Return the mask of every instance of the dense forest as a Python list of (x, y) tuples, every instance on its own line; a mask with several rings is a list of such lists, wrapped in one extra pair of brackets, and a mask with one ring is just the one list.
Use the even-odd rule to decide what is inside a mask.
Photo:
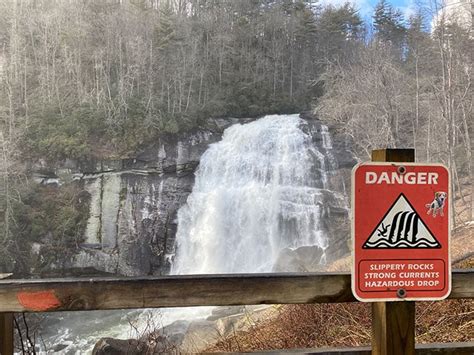
[(94, 1), (36, 0), (28, 1), (7, 0), (0, 2), (0, 172), (1, 176), (0, 201), (0, 267), (26, 253), (22, 240), (52, 235), (51, 257), (69, 243), (77, 242), (83, 230), (86, 198), (74, 186), (47, 192), (47, 198), (38, 198), (45, 192), (31, 181), (28, 173), (37, 162), (116, 158), (124, 158), (160, 134), (182, 132), (205, 124), (208, 117), (254, 117), (269, 113), (286, 113), (313, 110), (318, 117), (334, 126), (351, 140), (356, 154), (365, 160), (371, 149), (381, 147), (416, 147), (418, 160), (443, 162), (451, 169), (454, 188), (472, 211), (473, 196), (465, 196), (463, 184), (473, 180), (472, 157), (473, 113), (473, 40), (471, 27), (461, 26), (443, 16), (437, 16), (433, 30), (428, 25), (437, 9), (430, 14), (422, 11), (408, 18), (384, 0), (376, 5), (371, 24), (364, 22), (356, 8), (348, 3), (339, 7), (317, 5), (314, 1), (271, 0), (120, 0)]

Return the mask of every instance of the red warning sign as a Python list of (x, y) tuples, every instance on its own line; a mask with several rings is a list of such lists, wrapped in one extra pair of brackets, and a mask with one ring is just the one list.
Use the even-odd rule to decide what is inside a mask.
[(352, 289), (355, 297), (361, 301), (435, 300), (447, 298), (451, 289), (451, 272), (449, 248), (450, 231), (449, 204), (449, 172), (445, 166), (435, 164), (393, 163), (363, 163), (354, 167), (352, 175), (352, 229), (353, 251)]

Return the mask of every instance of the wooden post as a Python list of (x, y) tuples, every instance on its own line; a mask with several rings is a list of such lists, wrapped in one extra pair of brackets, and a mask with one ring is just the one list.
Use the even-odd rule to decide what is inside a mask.
[[(372, 303), (372, 355), (415, 355), (415, 302), (399, 301), (401, 302), (378, 302)], [(415, 162), (415, 149), (380, 149), (372, 151), (372, 162)]]
[(0, 355), (9, 355), (13, 354), (14, 346), (14, 335), (13, 330), (14, 332), (13, 321), (13, 313), (0, 313)]
[(375, 162), (415, 162), (415, 149), (379, 149), (372, 151), (372, 161)]

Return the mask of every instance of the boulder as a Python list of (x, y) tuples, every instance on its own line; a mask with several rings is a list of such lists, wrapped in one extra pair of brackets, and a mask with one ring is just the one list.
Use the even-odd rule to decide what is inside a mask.
[(130, 355), (147, 354), (147, 345), (134, 339), (123, 340), (110, 338), (101, 338), (96, 344), (93, 349), (92, 354), (95, 355)]
[(316, 246), (304, 246), (294, 250), (286, 248), (280, 252), (276, 263), (273, 269), (274, 272), (319, 272), (324, 270), (325, 261), (324, 258), (325, 253), (323, 249)]

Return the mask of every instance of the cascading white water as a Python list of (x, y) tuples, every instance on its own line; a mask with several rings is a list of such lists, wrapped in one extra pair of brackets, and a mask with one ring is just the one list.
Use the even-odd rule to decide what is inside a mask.
[(296, 115), (272, 115), (244, 125), (237, 124), (226, 130), (221, 141), (210, 146), (201, 158), (193, 190), (186, 203), (178, 212), (178, 230), (176, 239), (177, 253), (171, 270), (172, 274), (259, 272), (271, 271), (280, 251), (285, 248), (295, 248), (306, 245), (315, 245), (325, 249), (328, 244), (320, 224), (322, 188), (326, 187), (327, 180), (324, 156), (315, 146), (311, 137), (300, 128), (305, 122)]
[[(176, 238), (176, 253), (170, 274), (267, 272), (271, 271), (282, 249), (313, 245), (326, 249), (328, 242), (322, 228), (321, 213), (324, 191), (327, 187), (329, 173), (334, 167), (331, 157), (332, 144), (326, 126), (321, 127), (322, 146), (320, 152), (315, 145), (311, 136), (302, 129), (305, 122), (296, 115), (270, 115), (245, 125), (236, 124), (226, 130), (221, 141), (210, 146), (201, 158), (192, 192), (178, 214), (178, 230)], [(179, 319), (193, 319), (207, 317), (211, 311), (211, 307), (193, 307), (185, 309), (95, 312), (87, 314), (87, 321), (90, 327), (84, 328), (78, 314), (58, 314), (57, 318), (49, 315), (49, 322), (55, 326), (44, 328), (54, 330), (49, 334), (45, 334), (49, 350), (55, 344), (67, 345), (64, 353), (89, 352), (100, 337), (113, 337), (125, 339), (137, 336), (150, 329), (148, 323), (165, 326)], [(61, 318), (64, 322), (59, 334), (55, 331)], [(132, 330), (129, 321), (134, 325)]]

